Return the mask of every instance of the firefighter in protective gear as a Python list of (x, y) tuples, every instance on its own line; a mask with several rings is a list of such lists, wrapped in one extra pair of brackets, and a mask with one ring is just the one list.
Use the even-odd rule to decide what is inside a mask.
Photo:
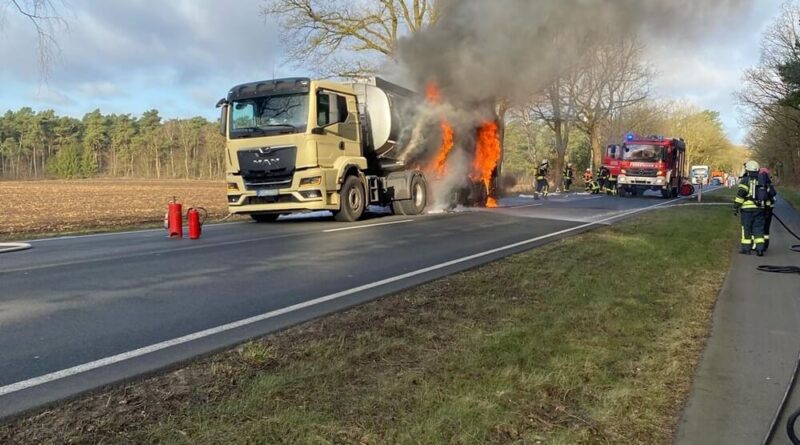
[(563, 177), (564, 191), (565, 193), (569, 193), (574, 177), (574, 172), (573, 167), (571, 162), (568, 162), (562, 172)]
[(584, 172), (583, 175), (584, 185), (584, 189), (586, 192), (590, 192), (592, 188), (593, 177), (592, 174), (591, 169), (587, 168)]
[(546, 160), (544, 160), (537, 169), (535, 178), (536, 182), (536, 188), (535, 199), (539, 199), (540, 196), (547, 198), (549, 191), (549, 185), (547, 180), (547, 176), (549, 169), (549, 162)]
[(764, 188), (766, 200), (764, 202), (765, 219), (764, 230), (764, 252), (768, 250), (770, 242), (770, 228), (773, 217), (773, 213), (777, 194), (775, 189), (771, 182), (770, 173), (768, 168), (763, 167), (759, 170), (758, 181), (758, 186)]
[(598, 194), (600, 191), (600, 186), (597, 180), (594, 179), (591, 169), (587, 168), (584, 173), (585, 190), (593, 194)]
[(601, 191), (607, 194), (612, 194), (616, 191), (612, 183), (612, 178), (610, 170), (605, 166), (601, 166), (598, 171), (598, 180), (600, 191)]
[(759, 166), (757, 162), (750, 160), (745, 165), (745, 175), (741, 178), (734, 203), (734, 215), (741, 215), (741, 240), (740, 253), (749, 255), (754, 249), (759, 256), (763, 256), (765, 249), (764, 229), (765, 223), (765, 211), (763, 205), (758, 195), (762, 194), (763, 190), (759, 190), (758, 177)]

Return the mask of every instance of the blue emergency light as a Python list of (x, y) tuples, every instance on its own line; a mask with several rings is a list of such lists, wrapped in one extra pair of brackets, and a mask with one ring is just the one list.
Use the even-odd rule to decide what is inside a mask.
[(635, 136), (633, 132), (628, 132), (626, 135), (626, 140), (629, 141), (633, 141), (635, 138)]

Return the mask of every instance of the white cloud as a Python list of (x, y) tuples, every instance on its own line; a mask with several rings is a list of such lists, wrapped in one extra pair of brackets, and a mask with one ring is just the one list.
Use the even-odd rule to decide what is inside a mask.
[(93, 98), (108, 98), (119, 97), (122, 92), (118, 85), (112, 82), (106, 81), (102, 81), (98, 82), (85, 82), (78, 85), (78, 90), (83, 96)]
[(62, 92), (47, 86), (42, 86), (31, 91), (28, 97), (31, 100), (41, 102), (50, 105), (55, 105), (62, 106), (74, 104), (74, 100)]

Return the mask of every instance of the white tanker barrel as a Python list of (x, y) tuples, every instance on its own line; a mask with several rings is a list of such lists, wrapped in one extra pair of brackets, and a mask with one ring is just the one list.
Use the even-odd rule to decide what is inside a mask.
[(413, 92), (379, 79), (375, 79), (376, 85), (358, 83), (353, 85), (359, 99), (359, 113), (366, 118), (371, 143), (367, 143), (367, 148), (374, 150), (375, 155), (379, 158), (392, 156), (401, 136), (405, 123), (402, 119), (411, 105), (414, 98)]

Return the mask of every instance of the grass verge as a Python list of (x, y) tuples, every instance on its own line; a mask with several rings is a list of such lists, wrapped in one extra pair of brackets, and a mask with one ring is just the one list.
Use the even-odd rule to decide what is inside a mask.
[(800, 188), (796, 187), (786, 186), (781, 186), (777, 188), (778, 194), (789, 202), (796, 210), (800, 211)]
[(712, 307), (729, 265), (737, 221), (723, 205), (657, 210), (634, 220), (604, 228), (462, 273), (202, 359), (174, 372), (121, 386), (0, 426), (0, 443), (198, 443), (397, 444), (669, 443), (708, 330)]

